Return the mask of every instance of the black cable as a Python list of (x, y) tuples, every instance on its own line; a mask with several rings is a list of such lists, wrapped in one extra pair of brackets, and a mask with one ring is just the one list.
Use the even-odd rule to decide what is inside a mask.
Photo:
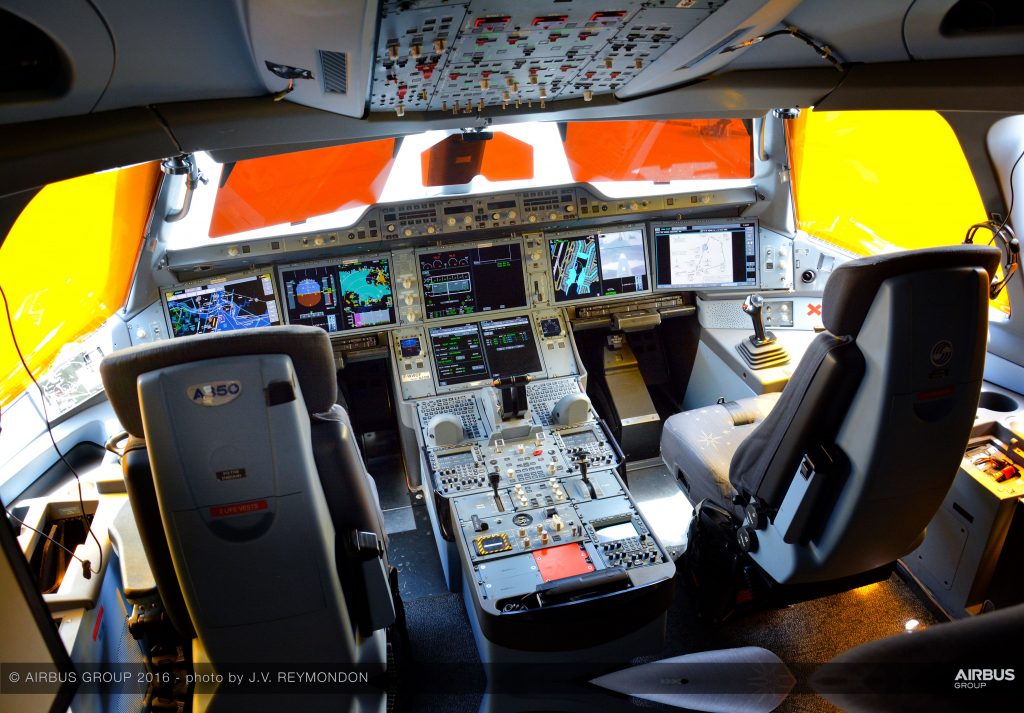
[(17, 521), (21, 525), (31, 530), (57, 546), (66, 552), (72, 557), (82, 563), (83, 567), (83, 576), (87, 579), (91, 578), (92, 571), (90, 560), (84, 560), (76, 555), (73, 551), (50, 536), (30, 525), (20, 518), (16, 516), (10, 511), (6, 511), (7, 516)]
[(101, 573), (103, 569), (103, 548), (86, 515), (82, 490), (81, 479), (76, 470), (61, 451), (54, 437), (46, 405), (46, 396), (43, 389), (36, 379), (23, 355), (17, 340), (7, 298), (2, 286), (0, 286), (0, 296), (3, 300), (10, 335), (21, 364), (38, 391), (47, 431), (54, 450), (61, 461), (74, 476), (76, 483), (81, 512), (81, 517), (83, 524), (98, 546), (99, 554), (99, 565), (96, 571)]
[(1015, 198), (1014, 174), (1018, 165), (1024, 156), (1023, 150), (1012, 165), (1009, 175), (1009, 188), (1010, 198), (1007, 212), (1002, 221), (997, 224), (994, 220), (990, 220), (975, 224), (969, 227), (964, 240), (964, 244), (973, 244), (975, 236), (979, 230), (988, 230), (991, 234), (988, 244), (992, 246), (998, 239), (1001, 243), (1000, 247), (1006, 257), (1006, 261), (1003, 267), (1003, 278), (998, 278), (993, 274), (990, 285), (990, 298), (995, 299), (1002, 291), (1018, 269), (1020, 260), (1020, 243), (1008, 223), (1012, 214)]
[(789, 35), (802, 41), (813, 49), (819, 56), (827, 61), (840, 72), (845, 72), (846, 68), (842, 62), (828, 45), (819, 42), (809, 35), (793, 25), (789, 25), (784, 29), (776, 30), (747, 40), (720, 50), (719, 53), (725, 53), (739, 50), (778, 36)]
[(1018, 165), (1024, 157), (1024, 149), (1017, 158), (1010, 169), (1009, 176), (1009, 183), (1010, 199), (1007, 213), (999, 227), (1001, 228), (1005, 227), (1012, 214), (1015, 198), (1014, 177), (1015, 171)]

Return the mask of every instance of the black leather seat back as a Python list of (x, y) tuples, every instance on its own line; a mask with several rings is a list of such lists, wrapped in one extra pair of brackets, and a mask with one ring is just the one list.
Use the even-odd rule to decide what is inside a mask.
[(915, 548), (956, 474), (976, 413), (985, 356), (989, 282), (998, 262), (998, 250), (976, 246), (957, 246), (855, 260), (835, 270), (824, 294), (824, 322), (829, 332), (816, 338), (773, 411), (735, 452), (729, 478), (739, 493), (759, 498), (768, 505), (769, 526), (757, 533), (758, 545), (751, 557), (778, 583), (801, 583), (839, 579), (886, 565)]

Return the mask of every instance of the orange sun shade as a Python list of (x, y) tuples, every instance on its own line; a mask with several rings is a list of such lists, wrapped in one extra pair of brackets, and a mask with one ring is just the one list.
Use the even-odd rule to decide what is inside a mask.
[(534, 157), (533, 146), (504, 133), (494, 132), (488, 140), (465, 140), (462, 134), (454, 134), (425, 150), (420, 156), (423, 186), (463, 185), (470, 182), (476, 175), (481, 175), (491, 181), (528, 180), (534, 177)]
[(564, 145), (571, 172), (577, 182), (610, 181), (646, 181), (665, 182), (673, 180), (746, 179), (753, 176), (752, 138), (748, 123), (740, 119), (698, 119), (694, 120), (658, 121), (571, 122), (567, 125)]
[(235, 163), (217, 193), (209, 234), (213, 238), (272, 225), (300, 222), (315, 216), (328, 214), (347, 208), (374, 204), (379, 197), (392, 167), (395, 144), (393, 138), (245, 160)]

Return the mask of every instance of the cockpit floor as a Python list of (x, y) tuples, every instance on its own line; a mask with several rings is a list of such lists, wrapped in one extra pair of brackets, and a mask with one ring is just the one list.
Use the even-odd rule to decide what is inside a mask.
[[(792, 670), (801, 687), (815, 668), (855, 645), (905, 631), (906, 623), (913, 618), (928, 627), (941, 621), (913, 586), (894, 573), (889, 579), (859, 589), (779, 609), (751, 612), (716, 625), (698, 619), (684, 586), (679, 586), (669, 615), (665, 648), (657, 655), (633, 663), (637, 663), (695, 652), (743, 646), (761, 646), (777, 654)], [(410, 505), (385, 511), (393, 563), (400, 569), (400, 589), (406, 612), (409, 635), (407, 667), (444, 664), (445, 685), (428, 685), (426, 691), (403, 685), (398, 710), (419, 711), (478, 711), (486, 684), (461, 595), (447, 590), (425, 506), (413, 496), (409, 496)], [(630, 470), (631, 489), (638, 490), (638, 499), (647, 517), (650, 503), (674, 502), (673, 483), (662, 478), (651, 463), (646, 472)], [(814, 693), (793, 693), (777, 710), (783, 713), (838, 710)], [(634, 701), (638, 708), (678, 710), (646, 701)], [(629, 702), (620, 698), (615, 704), (630, 707)], [(410, 671), (398, 676), (404, 682)]]

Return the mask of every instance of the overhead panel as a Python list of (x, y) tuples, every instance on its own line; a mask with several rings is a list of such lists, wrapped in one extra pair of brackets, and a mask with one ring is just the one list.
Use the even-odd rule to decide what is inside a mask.
[(512, 3), (489, 0), (468, 0), (462, 3), (388, 1), (382, 4), (370, 106), (371, 111), (439, 111), (470, 114), (493, 106), (508, 110), (545, 108), (549, 102), (568, 99), (585, 99), (616, 92), (724, 4), (727, 0), (685, 0), (669, 6), (650, 7), (640, 0), (627, 0), (618, 4), (591, 0), (552, 3), (546, 0), (522, 0)]

